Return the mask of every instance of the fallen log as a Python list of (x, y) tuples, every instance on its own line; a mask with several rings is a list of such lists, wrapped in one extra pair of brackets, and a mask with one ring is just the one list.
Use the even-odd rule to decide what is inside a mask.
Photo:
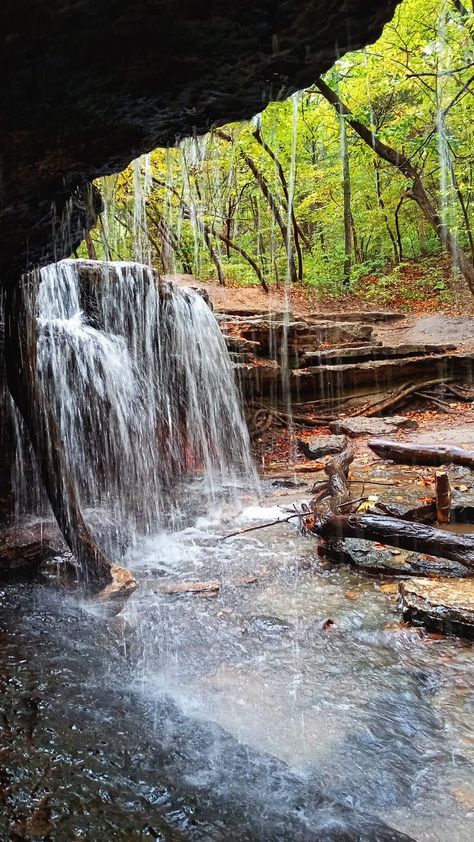
[(168, 595), (192, 593), (217, 593), (221, 587), (221, 582), (217, 580), (206, 580), (208, 581), (192, 582), (181, 582), (165, 583), (160, 585), (154, 589), (154, 593), (160, 593)]
[(312, 531), (324, 540), (338, 538), (354, 538), (363, 539), (458, 562), (467, 568), (474, 570), (474, 536), (453, 534), (425, 525), (383, 516), (364, 514), (365, 515), (334, 516), (316, 518)]
[(403, 443), (386, 440), (372, 440), (368, 442), (368, 447), (379, 457), (403, 464), (412, 465), (426, 465), (438, 467), (447, 464), (454, 464), (474, 468), (474, 452), (457, 447), (449, 447), (442, 445), (423, 445)]

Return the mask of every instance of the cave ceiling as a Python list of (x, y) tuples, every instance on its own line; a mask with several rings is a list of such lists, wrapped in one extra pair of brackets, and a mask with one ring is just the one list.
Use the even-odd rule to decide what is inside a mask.
[(88, 185), (94, 178), (123, 169), (131, 159), (155, 147), (172, 145), (186, 135), (206, 132), (212, 125), (247, 118), (262, 110), (269, 101), (283, 98), (311, 83), (318, 74), (327, 70), (338, 56), (376, 40), (392, 15), (399, 0), (269, 0), (233, 2), (218, 0), (21, 0), (4, 0), (1, 14), (3, 47), (1, 101), (0, 281), (8, 283), (26, 269), (67, 255), (92, 223), (99, 206)]

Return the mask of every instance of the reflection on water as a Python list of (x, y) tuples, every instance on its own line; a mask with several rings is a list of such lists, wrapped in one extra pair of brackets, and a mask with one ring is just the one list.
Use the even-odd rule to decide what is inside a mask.
[[(282, 840), (379, 840), (404, 838), (397, 831), (423, 842), (467, 842), (472, 838), (474, 737), (472, 714), (474, 679), (470, 648), (454, 640), (425, 640), (414, 629), (399, 628), (396, 607), (371, 579), (341, 570), (321, 570), (315, 558), (314, 540), (301, 538), (290, 524), (221, 541), (218, 536), (260, 521), (272, 520), (278, 512), (271, 497), (263, 509), (246, 500), (238, 517), (224, 505), (211, 518), (199, 517), (175, 533), (147, 536), (133, 548), (127, 563), (143, 584), (120, 616), (109, 622), (71, 600), (36, 586), (11, 587), (2, 591), (1, 630), (2, 640), (1, 673), (4, 739), (2, 760), (3, 824), (11, 839), (40, 838), (37, 823), (51, 824), (52, 839)], [(218, 597), (164, 595), (156, 591), (161, 582), (212, 579), (223, 581)], [(256, 575), (256, 584), (242, 585), (242, 576)]]

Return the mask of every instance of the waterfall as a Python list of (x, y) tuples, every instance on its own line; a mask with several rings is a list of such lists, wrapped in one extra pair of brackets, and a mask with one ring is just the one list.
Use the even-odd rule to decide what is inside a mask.
[(70, 471), (84, 507), (104, 509), (118, 520), (146, 533), (158, 530), (169, 512), (174, 497), (179, 503), (186, 477), (199, 476), (205, 501), (209, 506), (224, 484), (229, 488), (255, 479), (246, 425), (241, 410), (228, 353), (213, 313), (203, 297), (195, 291), (163, 281), (153, 269), (141, 264), (65, 260), (40, 270), (38, 300), (38, 367), (45, 394), (57, 417)]

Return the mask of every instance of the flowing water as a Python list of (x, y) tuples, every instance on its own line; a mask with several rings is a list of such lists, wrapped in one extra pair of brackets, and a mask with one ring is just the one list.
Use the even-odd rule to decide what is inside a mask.
[[(281, 515), (273, 488), (266, 488), (267, 507), (245, 500), (238, 516), (224, 501), (211, 515), (198, 514), (202, 501), (198, 488), (189, 485), (181, 530), (142, 537), (124, 559), (141, 583), (121, 616), (106, 622), (86, 605), (36, 585), (12, 586), (1, 591), (3, 754), (4, 827), (12, 839), (25, 838), (24, 823), (47, 798), (53, 839), (268, 840), (383, 840), (403, 838), (382, 823), (425, 842), (468, 842), (472, 837), (472, 675), (470, 650), (454, 640), (423, 640), (415, 629), (399, 629), (397, 607), (366, 578), (346, 572), (325, 571), (316, 563), (314, 541), (300, 537), (294, 527), (284, 525), (223, 541), (224, 533)], [(210, 579), (223, 582), (219, 596), (169, 595), (158, 591), (163, 583)], [(255, 584), (241, 584), (248, 575), (256, 575)]]
[[(201, 840), (205, 842), (305, 842), (416, 839), (420, 842), (467, 842), (472, 838), (474, 735), (472, 725), (473, 679), (470, 648), (455, 640), (421, 637), (416, 629), (400, 627), (397, 605), (368, 577), (320, 566), (314, 543), (288, 524), (224, 539), (227, 533), (285, 516), (285, 509), (308, 493), (266, 481), (259, 495), (227, 354), (211, 311), (198, 295), (171, 287), (160, 288), (151, 269), (118, 263), (99, 269), (100, 287), (81, 287), (97, 264), (65, 262), (41, 271), (39, 367), (59, 420), (67, 455), (84, 504), (128, 524), (134, 535), (123, 560), (141, 584), (120, 615), (110, 621), (89, 604), (38, 584), (6, 585), (0, 590), (2, 770), (0, 782), (1, 828), (6, 840)], [(214, 596), (165, 593), (167, 586), (213, 579), (221, 584)]]

